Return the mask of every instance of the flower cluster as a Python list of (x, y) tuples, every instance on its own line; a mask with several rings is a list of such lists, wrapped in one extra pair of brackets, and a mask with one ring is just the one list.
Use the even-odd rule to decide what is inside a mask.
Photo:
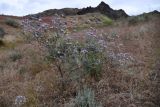
[(44, 38), (44, 33), (49, 29), (49, 25), (47, 23), (41, 22), (43, 21), (36, 19), (38, 20), (34, 19), (35, 20), (27, 19), (27, 18), (23, 20), (21, 24), (22, 24), (24, 32), (24, 34), (26, 34), (30, 33), (32, 36), (32, 38), (38, 40)]
[(19, 106), (24, 104), (25, 102), (26, 104), (27, 98), (24, 96), (16, 96), (15, 103), (15, 105)]
[(117, 54), (113, 52), (109, 52), (108, 55), (109, 57), (112, 61), (117, 63), (117, 61), (119, 65), (124, 66), (128, 64), (129, 62), (133, 62), (136, 60), (128, 53), (117, 53)]
[(56, 14), (55, 15), (52, 20), (52, 24), (55, 31), (56, 31), (57, 35), (64, 36), (67, 32), (67, 24), (63, 19), (63, 18)]

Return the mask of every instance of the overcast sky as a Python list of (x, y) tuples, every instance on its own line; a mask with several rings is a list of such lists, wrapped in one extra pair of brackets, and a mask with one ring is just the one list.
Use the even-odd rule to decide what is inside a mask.
[[(12, 15), (16, 15), (21, 16), (34, 13), (41, 12), (48, 9), (52, 9), (56, 8), (58, 9), (67, 7), (80, 8), (86, 7), (88, 6), (92, 6), (94, 7), (98, 5), (102, 0), (4, 0), (0, 0), (0, 14)], [(125, 10), (127, 14), (132, 15), (136, 15), (144, 12), (148, 12), (151, 11), (156, 10), (160, 11), (160, 0), (103, 0), (105, 2), (110, 5), (111, 8), (116, 9), (123, 9)]]

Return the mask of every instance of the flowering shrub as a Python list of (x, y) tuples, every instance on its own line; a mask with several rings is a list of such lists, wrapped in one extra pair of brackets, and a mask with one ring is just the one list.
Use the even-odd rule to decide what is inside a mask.
[(105, 57), (104, 56), (104, 52), (105, 46), (103, 42), (105, 41), (101, 40), (97, 37), (96, 36), (96, 31), (95, 33), (92, 29), (91, 32), (90, 30), (86, 36), (86, 42), (84, 44), (83, 51), (82, 49), (83, 54), (82, 61), (84, 72), (88, 74), (96, 79), (100, 76), (102, 69), (102, 68), (104, 61)]
[(38, 20), (34, 20), (24, 19), (22, 22), (22, 24), (24, 31), (23, 33), (25, 34), (25, 39), (28, 41), (36, 40), (37, 41), (40, 43), (44, 42), (42, 43), (44, 43), (46, 38), (44, 37), (46, 37), (44, 33), (48, 30), (48, 25), (46, 23), (42, 23), (42, 22)]
[[(76, 70), (81, 68), (83, 72), (82, 74), (88, 74), (96, 79), (100, 76), (101, 73), (104, 60), (104, 47), (102, 46), (102, 42), (97, 42), (99, 41), (98, 39), (88, 35), (86, 38), (86, 41), (83, 45), (78, 42), (76, 42), (71, 39), (70, 39), (63, 37), (59, 37), (55, 36), (55, 37), (48, 41), (48, 49), (51, 60), (52, 59), (60, 61), (63, 67), (64, 67), (68, 70), (66, 71), (71, 71)], [(68, 66), (65, 66), (66, 65)]]
[[(47, 49), (48, 53), (48, 58), (50, 62), (55, 64), (53, 65), (56, 66), (58, 72), (59, 72), (61, 80), (62, 80), (62, 90), (65, 89), (65, 81), (72, 80), (77, 80), (77, 81), (87, 75), (88, 75), (94, 78), (94, 79), (98, 79), (100, 77), (104, 60), (104, 41), (97, 37), (96, 30), (94, 29), (89, 30), (86, 35), (85, 38), (86, 41), (83, 43), (76, 41), (68, 35), (67, 34), (67, 28), (66, 23), (62, 18), (57, 15), (56, 14), (53, 18), (53, 25), (54, 33), (51, 35), (43, 35), (44, 29), (39, 26), (35, 26), (38, 24), (41, 25), (41, 23), (37, 21), (38, 22), (34, 22), (30, 23), (30, 19), (26, 21), (30, 27), (24, 26), (26, 30), (27, 30), (33, 34), (33, 38), (36, 38), (36, 40), (40, 40), (40, 43)], [(35, 35), (36, 29), (40, 29), (42, 30), (38, 30), (38, 36)], [(40, 38), (46, 38), (44, 39), (38, 39)]]

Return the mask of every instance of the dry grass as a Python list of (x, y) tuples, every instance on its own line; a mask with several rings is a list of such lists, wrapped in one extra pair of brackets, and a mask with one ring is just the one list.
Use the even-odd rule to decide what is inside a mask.
[[(120, 65), (115, 62), (110, 62), (106, 63), (103, 69), (102, 76), (99, 81), (96, 81), (90, 77), (87, 76), (83, 78), (81, 82), (94, 90), (97, 102), (101, 102), (103, 107), (156, 107), (160, 106), (158, 100), (160, 92), (159, 87), (159, 80), (160, 76), (159, 71), (160, 43), (159, 45), (160, 36), (160, 32), (158, 28), (160, 28), (160, 22), (158, 18), (154, 18), (148, 22), (138, 24), (133, 26), (129, 26), (126, 24), (120, 24), (116, 27), (115, 25), (101, 28), (97, 28), (99, 34), (101, 34), (105, 37), (109, 47), (108, 49), (116, 53), (129, 53), (134, 59), (133, 63), (128, 62), (124, 65)], [(5, 43), (9, 44), (3, 47), (5, 48), (0, 47), (0, 107), (10, 107), (15, 106), (15, 100), (16, 96), (24, 96), (27, 98), (27, 102), (21, 107), (29, 107), (64, 107), (64, 105), (69, 105), (76, 96), (77, 91), (79, 90), (77, 82), (73, 81), (65, 81), (66, 86), (62, 93), (61, 86), (62, 81), (54, 65), (47, 62), (45, 58), (46, 58), (47, 51), (42, 47), (35, 41), (27, 43), (20, 38), (21, 43), (17, 41), (21, 35), (21, 28), (15, 29), (18, 34), (14, 32), (15, 28), (9, 28), (5, 25), (2, 25), (10, 35), (14, 37), (6, 36), (10, 39), (5, 39)], [(76, 39), (82, 39), (87, 30), (83, 30), (72, 34), (70, 35)], [(10, 55), (14, 52), (18, 52), (22, 56), (13, 62), (10, 58)], [(117, 38), (111, 37), (109, 38), (110, 35), (117, 35)], [(16, 44), (11, 48), (9, 45), (11, 43)]]

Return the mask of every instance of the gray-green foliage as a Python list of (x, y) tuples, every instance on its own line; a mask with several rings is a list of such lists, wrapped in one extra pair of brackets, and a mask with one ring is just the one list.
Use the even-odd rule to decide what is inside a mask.
[(7, 18), (5, 21), (6, 24), (8, 25), (16, 28), (20, 26), (18, 22), (15, 20), (11, 18)]
[[(66, 34), (67, 30), (66, 22), (64, 22), (62, 18), (57, 15), (54, 17), (53, 24), (55, 32), (53, 35), (49, 35), (45, 41), (41, 41), (42, 44), (46, 47), (48, 52), (48, 56), (49, 60), (53, 61), (57, 67), (60, 72), (62, 78), (64, 77), (66, 73), (73, 77), (73, 75), (76, 75), (80, 77), (82, 76), (89, 75), (97, 79), (100, 75), (102, 70), (103, 61), (104, 57), (103, 52), (104, 52), (102, 48), (101, 44), (99, 44), (99, 39), (91, 35), (86, 36), (86, 41), (82, 43), (79, 42), (75, 40), (71, 37)], [(92, 30), (91, 32), (87, 32), (91, 34), (92, 34)], [(38, 37), (39, 39), (39, 36), (35, 36)]]
[(111, 19), (106, 16), (102, 16), (102, 20), (104, 25), (111, 25), (113, 22)]
[(14, 51), (10, 54), (9, 58), (14, 62), (22, 58), (22, 56), (20, 52)]
[(79, 91), (77, 97), (76, 95), (74, 107), (103, 107), (98, 103), (97, 102), (95, 99), (94, 91), (93, 91), (89, 88), (84, 88), (83, 90)]
[(2, 39), (5, 35), (5, 32), (3, 28), (1, 26), (0, 29), (0, 46), (3, 46), (4, 45), (4, 41), (3, 43)]
[(5, 34), (5, 32), (3, 28), (1, 26), (0, 29), (0, 38), (3, 38)]
[(67, 73), (65, 72), (62, 71), (68, 71), (66, 72), (70, 74), (74, 74), (74, 70), (75, 71), (80, 68), (81, 64), (80, 59), (81, 59), (80, 52), (81, 46), (78, 42), (74, 42), (73, 40), (62, 37), (58, 37), (56, 36), (48, 40), (47, 46), (49, 54), (49, 59), (58, 62), (58, 66), (59, 66), (63, 73)]
[(100, 44), (98, 40), (97, 39), (97, 38), (90, 36), (87, 38), (86, 39), (86, 43), (84, 45), (85, 54), (83, 56), (82, 60), (84, 71), (85, 72), (96, 79), (100, 76), (101, 73), (104, 60), (104, 47), (101, 45)]
[(146, 14), (141, 14), (143, 15), (136, 16), (132, 16), (128, 18), (128, 24), (131, 25), (135, 25), (139, 23), (145, 22), (149, 20), (149, 16)]
[[(70, 74), (71, 74), (78, 75), (79, 77), (83, 76), (87, 74), (96, 79), (100, 76), (104, 59), (104, 52), (103, 48), (104, 48), (99, 41), (99, 39), (94, 37), (93, 35), (87, 35), (86, 37), (86, 41), (82, 43), (79, 42), (71, 38), (67, 35), (65, 35), (66, 27), (65, 23), (58, 17), (52, 22), (55, 22), (56, 27), (56, 33), (50, 38), (45, 42), (49, 53), (49, 59), (53, 60), (59, 63), (57, 65), (62, 75), (67, 72), (66, 71)], [(90, 32), (86, 32), (89, 34), (93, 34), (93, 32), (91, 30)], [(71, 76), (74, 77), (73, 75)]]
[(91, 37), (87, 39), (85, 43), (83, 43), (83, 45), (78, 42), (71, 40), (73, 39), (69, 39), (62, 37), (57, 37), (57, 36), (49, 40), (48, 41), (48, 45), (47, 45), (49, 53), (49, 58), (51, 59), (60, 61), (63, 67), (64, 69), (65, 67), (65, 71), (68, 71), (72, 73), (75, 71), (79, 70), (82, 71), (81, 74), (84, 75), (86, 74), (92, 76), (90, 77), (94, 77), (96, 80), (100, 75), (101, 73), (104, 60), (104, 51), (102, 47), (98, 42), (97, 40)]

